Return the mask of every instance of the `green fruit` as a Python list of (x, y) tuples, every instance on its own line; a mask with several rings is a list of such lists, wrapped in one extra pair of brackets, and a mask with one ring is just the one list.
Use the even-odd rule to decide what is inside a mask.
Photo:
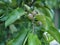
[(38, 13), (35, 11), (33, 11), (32, 14), (34, 16)]
[(38, 21), (36, 23), (37, 26), (42, 26), (42, 22)]
[(28, 18), (31, 20), (33, 20), (33, 15), (32, 14), (28, 14)]

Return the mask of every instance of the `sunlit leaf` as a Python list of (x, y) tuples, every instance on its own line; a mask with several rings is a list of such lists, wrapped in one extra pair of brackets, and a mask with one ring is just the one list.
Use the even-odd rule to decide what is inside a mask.
[(13, 23), (17, 20), (23, 15), (25, 14), (25, 12), (22, 8), (18, 8), (14, 10), (9, 14), (9, 18), (5, 21), (5, 27), (6, 27)]
[(31, 33), (27, 36), (29, 36), (28, 39), (28, 45), (41, 45), (41, 42), (38, 38), (36, 34)]
[(55, 39), (60, 43), (60, 34), (58, 30), (54, 27), (51, 26), (48, 31), (47, 29), (47, 32)]
[(22, 45), (26, 36), (28, 31), (27, 30), (24, 30), (20, 31), (16, 38), (15, 38), (12, 40), (8, 42), (7, 41), (7, 45)]

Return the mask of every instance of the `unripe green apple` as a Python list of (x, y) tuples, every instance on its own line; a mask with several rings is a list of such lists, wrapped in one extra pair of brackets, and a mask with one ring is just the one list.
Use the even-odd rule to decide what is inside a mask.
[(32, 14), (28, 14), (28, 18), (31, 20), (35, 19), (34, 18)]

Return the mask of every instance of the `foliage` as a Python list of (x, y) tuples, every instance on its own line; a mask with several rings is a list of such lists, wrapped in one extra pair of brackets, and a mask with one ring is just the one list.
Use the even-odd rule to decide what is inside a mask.
[[(1, 45), (1, 43), (4, 43), (4, 45), (49, 45), (49, 42), (54, 39), (58, 41), (60, 44), (60, 34), (56, 28), (55, 27), (53, 22), (54, 12), (52, 9), (53, 6), (54, 8), (56, 4), (56, 0), (49, 0), (50, 1), (46, 0), (0, 0), (0, 44)], [(52, 2), (54, 1), (54, 3)]]

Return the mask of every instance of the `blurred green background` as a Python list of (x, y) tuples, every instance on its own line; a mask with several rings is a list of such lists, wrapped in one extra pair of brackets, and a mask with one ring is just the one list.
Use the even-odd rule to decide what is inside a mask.
[[(10, 24), (10, 28), (8, 27), (5, 29), (5, 22), (7, 18), (5, 18), (5, 17), (9, 17), (11, 15), (7, 16), (8, 14), (10, 14), (10, 12), (14, 11), (14, 9), (18, 8), (18, 7), (20, 8), (23, 7), (23, 9), (26, 9), (26, 10), (23, 10), (23, 12), (26, 11), (28, 14), (27, 15), (29, 15), (29, 13), (32, 13), (28, 11), (31, 11), (31, 10), (26, 11), (28, 7), (33, 10), (34, 7), (34, 5), (33, 5), (35, 1), (36, 1), (36, 4), (35, 5), (37, 8), (38, 9), (38, 6), (39, 8), (41, 7), (44, 7), (47, 8), (52, 11), (51, 12), (53, 14), (52, 17), (53, 17), (53, 22), (54, 22), (56, 28), (57, 27), (58, 29), (60, 29), (60, 0), (34, 0), (34, 2), (33, 2), (33, 0), (0, 0), (0, 8), (2, 8), (0, 9), (0, 13), (2, 14), (0, 15), (0, 35), (2, 35), (0, 36), (0, 41), (2, 40), (4, 42), (6, 41), (7, 38), (12, 38), (16, 35), (14, 32), (16, 28), (19, 29), (17, 32), (19, 32), (20, 28), (19, 26), (21, 26), (21, 29), (23, 26), (24, 28), (26, 27), (27, 24), (27, 19), (28, 19), (28, 23), (29, 23), (29, 25), (27, 27), (30, 26), (30, 22), (29, 22), (30, 20), (27, 18), (27, 19), (25, 18), (26, 20), (23, 19), (23, 20), (18, 20), (16, 18), (17, 22), (14, 23), (14, 24), (18, 22), (18, 26), (17, 25), (12, 25), (13, 27), (16, 26), (16, 28), (13, 31), (11, 30), (12, 28)], [(59, 37), (59, 35), (57, 36), (57, 35), (55, 35), (56, 33), (54, 33), (54, 31), (53, 31), (53, 34), (54, 34), (53, 36), (55, 35), (55, 37)], [(25, 6), (28, 6), (25, 8), (23, 7), (24, 2), (26, 5)], [(20, 22), (18, 21), (25, 22), (25, 23), (22, 23), (20, 24)], [(21, 19), (24, 18), (24, 15), (23, 16), (21, 16), (22, 18)], [(15, 15), (16, 12), (13, 13)], [(40, 31), (41, 32), (43, 33), (43, 31)], [(8, 37), (4, 36), (7, 35)], [(21, 9), (20, 12), (22, 12)], [(15, 18), (13, 18), (13, 21)], [(25, 24), (25, 27), (24, 27), (24, 24)], [(2, 11), (1, 9), (3, 9)], [(17, 11), (19, 11), (18, 9)], [(3, 13), (5, 14), (3, 15)], [(11, 30), (11, 32), (9, 30)], [(43, 37), (40, 35), (41, 37)], [(32, 1), (32, 4), (31, 1)], [(5, 13), (4, 13), (5, 10)], [(12, 19), (10, 20), (11, 21)], [(11, 35), (14, 34), (14, 35)], [(26, 1), (28, 1), (26, 2)], [(13, 17), (15, 17), (13, 16)], [(30, 27), (30, 28), (32, 28)], [(27, 29), (29, 29), (27, 28)], [(6, 37), (4, 38), (4, 37)], [(3, 43), (2, 44), (3, 45)], [(28, 2), (28, 3), (27, 3)], [(29, 2), (30, 2), (30, 3)], [(40, 7), (39, 7), (40, 6)], [(45, 10), (44, 10), (45, 11)], [(33, 11), (32, 11), (33, 12)], [(20, 14), (20, 13), (19, 13)], [(4, 16), (5, 16), (5, 17)], [(4, 17), (4, 18), (3, 17)], [(19, 17), (18, 18), (19, 18)], [(41, 18), (42, 19), (42, 18)], [(9, 23), (9, 22), (8, 23)], [(51, 23), (52, 24), (52, 23)], [(31, 25), (32, 26), (32, 25)], [(10, 28), (11, 28), (11, 29)], [(54, 29), (54, 28), (53, 28)], [(24, 30), (24, 29), (23, 30)], [(31, 30), (31, 29), (30, 29)], [(38, 31), (39, 32), (39, 31)], [(55, 31), (56, 32), (56, 31)], [(12, 32), (13, 32), (13, 33)], [(39, 33), (40, 34), (40, 33)], [(58, 34), (58, 33), (57, 33)], [(8, 34), (8, 35), (7, 34)], [(59, 38), (60, 39), (60, 38)]]

